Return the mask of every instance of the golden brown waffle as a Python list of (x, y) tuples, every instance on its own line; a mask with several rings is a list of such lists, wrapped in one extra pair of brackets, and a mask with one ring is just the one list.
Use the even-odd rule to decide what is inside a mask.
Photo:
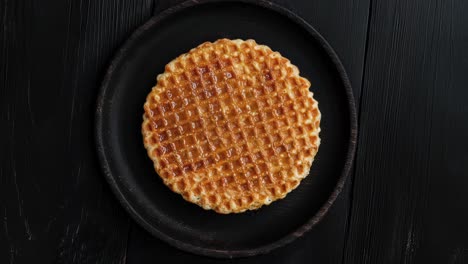
[(222, 39), (212, 43), (206, 42), (170, 62), (165, 68), (165, 72), (157, 77), (157, 84), (149, 94), (145, 103), (142, 130), (145, 146), (157, 172), (167, 186), (188, 200), (206, 209), (212, 209), (219, 213), (237, 213), (258, 208), (273, 201), (283, 198), (307, 176), (320, 144), (320, 114), (317, 103), (309, 90), (310, 82), (299, 76), (299, 70), (277, 52), (252, 40), (234, 40)]

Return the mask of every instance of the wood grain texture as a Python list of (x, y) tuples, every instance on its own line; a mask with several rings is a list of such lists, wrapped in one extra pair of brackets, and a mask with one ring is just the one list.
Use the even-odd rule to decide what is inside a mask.
[(123, 1), (94, 1), (90, 0), (74, 1), (42, 1), (2, 0), (0, 4), (0, 16), (2, 23), (0, 31), (0, 191), (2, 228), (0, 234), (0, 263), (124, 263), (129, 224), (128, 217), (112, 195), (97, 163), (93, 137), (94, 113), (97, 89), (100, 85), (102, 75), (113, 52), (134, 29), (151, 16), (152, 2), (147, 0)]
[[(334, 0), (332, 1), (272, 1), (295, 12), (307, 21), (321, 33), (333, 47), (342, 61), (346, 69), (354, 90), (354, 94), (357, 100), (359, 99), (363, 69), (369, 2), (365, 1), (356, 2), (350, 1)], [(261, 262), (282, 263), (306, 263), (314, 260), (320, 263), (341, 263), (346, 233), (350, 201), (350, 177), (344, 189), (324, 219), (319, 224), (303, 237), (294, 242), (290, 245), (275, 251), (267, 255), (232, 261), (236, 263), (257, 263)], [(153, 237), (135, 224), (133, 222), (128, 247), (128, 263), (152, 263), (156, 258), (160, 260), (181, 262), (188, 261), (196, 261), (193, 263), (221, 263), (226, 261), (197, 256), (173, 248)], [(154, 7), (154, 14), (156, 15), (163, 10), (183, 1), (158, 1)]]
[(468, 263), (468, 257), (468, 152), (468, 105), (466, 101), (468, 94), (466, 76), (468, 69), (468, 5), (467, 1), (445, 0), (416, 1), (372, 0), (372, 13), (361, 110), (359, 141), (354, 182), (354, 196), (351, 221), (344, 263)]

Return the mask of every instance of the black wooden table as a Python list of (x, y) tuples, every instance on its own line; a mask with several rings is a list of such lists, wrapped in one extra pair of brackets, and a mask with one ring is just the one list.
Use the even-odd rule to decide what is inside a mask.
[(108, 63), (117, 49), (133, 30), (151, 17), (181, 1), (133, 0), (53, 0), (45, 1), (23, 0), (0, 0), (0, 57), (0, 194), (2, 227), (0, 231), (0, 263), (176, 263), (180, 262), (207, 263), (468, 263), (468, 81), (468, 0), (313, 0), (275, 1), (304, 18), (326, 38), (339, 55), (350, 77), (358, 107), (359, 119), (359, 140), (354, 168), (345, 189), (323, 221), (310, 232), (290, 245), (266, 255), (229, 261), (198, 256), (180, 251), (151, 236), (130, 220), (110, 191), (98, 165), (93, 137), (94, 112), (97, 91)]

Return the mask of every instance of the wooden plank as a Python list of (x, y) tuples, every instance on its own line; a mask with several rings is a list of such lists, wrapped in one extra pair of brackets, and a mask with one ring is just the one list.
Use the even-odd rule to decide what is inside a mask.
[(466, 101), (468, 94), (466, 76), (468, 69), (468, 1), (422, 0), (417, 1), (373, 0), (372, 5), (369, 41), (360, 119), (360, 131), (349, 236), (345, 256), (345, 263), (468, 263), (468, 257), (468, 148), (468, 105)]
[[(348, 73), (355, 92), (355, 97), (359, 99), (363, 67), (367, 24), (367, 17), (369, 9), (369, 1), (362, 1), (358, 2), (340, 0), (306, 1), (292, 1), (278, 0), (273, 1), (284, 6), (301, 16), (313, 26), (328, 40), (340, 57)], [(350, 180), (345, 189), (339, 197), (324, 220), (310, 232), (287, 247), (275, 251), (267, 255), (234, 261), (234, 263), (257, 263), (263, 261), (271, 263), (304, 263), (313, 260), (319, 263), (341, 263), (349, 211)], [(176, 262), (193, 261), (195, 263), (219, 263), (223, 261), (193, 255), (176, 249), (153, 237), (135, 224), (133, 222), (129, 241), (128, 258), (128, 263), (153, 263), (156, 259), (162, 262), (171, 260)], [(158, 1), (154, 10), (156, 14), (182, 1)]]
[(95, 152), (93, 132), (96, 94), (106, 67), (115, 50), (132, 31), (151, 16), (152, 1), (142, 0), (126, 1), (122, 0), (40, 1), (5, 0), (0, 2), (0, 15), (2, 23), (0, 31), (0, 192), (2, 228), (0, 234), (0, 263), (124, 263), (129, 224), (127, 216), (112, 194), (102, 175)]

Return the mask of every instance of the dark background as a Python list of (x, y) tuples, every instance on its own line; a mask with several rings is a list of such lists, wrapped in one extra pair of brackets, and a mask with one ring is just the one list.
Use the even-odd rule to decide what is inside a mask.
[(323, 221), (303, 237), (285, 247), (262, 256), (231, 260), (211, 259), (182, 252), (149, 235), (130, 219), (112, 194), (98, 166), (93, 135), (95, 102), (98, 89), (107, 66), (116, 50), (135, 28), (163, 10), (182, 1), (132, 0), (0, 0), (0, 217), (2, 224), (0, 231), (0, 263), (176, 263), (180, 262), (209, 263), (468, 263), (468, 83), (468, 0), (344, 0), (274, 1), (303, 17), (327, 39), (341, 58), (352, 83), (359, 114), (359, 139), (354, 169), (345, 189)]

